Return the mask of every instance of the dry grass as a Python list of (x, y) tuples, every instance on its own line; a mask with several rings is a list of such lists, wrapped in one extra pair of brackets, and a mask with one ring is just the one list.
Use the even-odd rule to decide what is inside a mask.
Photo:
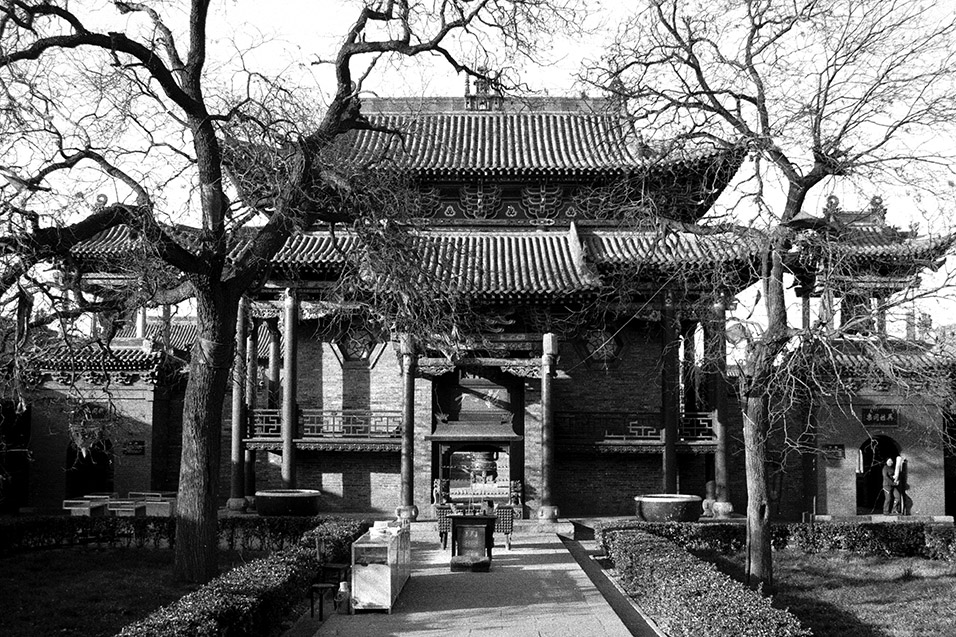
[[(73, 548), (44, 550), (0, 559), (0, 607), (2, 614), (0, 621), (0, 636), (33, 637), (63, 636), (68, 637), (93, 637), (114, 635), (124, 626), (144, 617), (154, 610), (175, 600), (197, 587), (174, 582), (172, 576), (172, 551), (163, 550)], [(220, 558), (223, 563), (235, 564), (243, 558), (234, 554)]]
[[(791, 551), (774, 552), (774, 564), (777, 589), (774, 605), (788, 609), (818, 637), (911, 637), (933, 635), (956, 635), (956, 564), (915, 558), (863, 557), (835, 552), (812, 555)], [(729, 560), (725, 558), (715, 560), (722, 569), (738, 578), (742, 572), (743, 555)]]

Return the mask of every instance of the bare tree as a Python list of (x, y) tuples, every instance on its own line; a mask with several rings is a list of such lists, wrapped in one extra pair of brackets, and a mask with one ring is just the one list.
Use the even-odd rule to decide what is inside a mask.
[[(951, 14), (919, 0), (811, 0), (725, 0), (689, 3), (678, 0), (650, 0), (623, 25), (605, 57), (589, 71), (588, 80), (619, 95), (637, 119), (651, 127), (687, 139), (708, 139), (723, 145), (743, 144), (754, 155), (755, 202), (769, 220), (769, 243), (762, 271), (762, 297), (768, 319), (746, 358), (747, 376), (742, 389), (748, 499), (748, 574), (751, 585), (772, 586), (766, 460), (771, 418), (771, 393), (781, 357), (794, 342), (795, 331), (788, 322), (785, 292), (786, 257), (794, 237), (793, 225), (812, 190), (848, 181), (882, 189), (898, 185), (932, 191), (947, 183), (938, 175), (951, 169), (951, 148), (930, 142), (944, 131), (952, 131), (956, 115), (954, 88), (956, 73), (955, 23)], [(783, 199), (776, 204), (770, 194), (772, 184), (782, 183)]]
[[(537, 34), (574, 23), (572, 2), (541, 0), (414, 1), (394, 0), (358, 3), (357, 16), (328, 64), (335, 79), (325, 111), (316, 114), (307, 99), (296, 100), (294, 88), (245, 66), (227, 82), (216, 81), (221, 70), (211, 58), (209, 1), (192, 0), (185, 15), (164, 16), (150, 4), (115, 1), (111, 11), (88, 12), (64, 0), (6, 0), (0, 7), (0, 122), (5, 131), (2, 153), (11, 165), (6, 175), (1, 293), (26, 280), (41, 281), (37, 268), (58, 259), (68, 262), (72, 245), (124, 223), (172, 274), (161, 289), (149, 289), (150, 302), (166, 302), (192, 295), (196, 302), (199, 335), (190, 364), (185, 401), (175, 566), (179, 578), (204, 582), (216, 573), (216, 532), (221, 411), (229, 378), (239, 298), (266, 278), (270, 260), (291, 234), (320, 222), (352, 221), (368, 213), (370, 202), (361, 198), (361, 172), (337, 165), (331, 147), (347, 132), (374, 126), (361, 112), (360, 96), (376, 64), (395, 57), (437, 56), (457, 71), (481, 76), (477, 66), (491, 56), (490, 45), (519, 54), (532, 54)], [(232, 201), (225, 173), (226, 165), (257, 168), (266, 192), (262, 202)], [(177, 190), (189, 192), (201, 226), (196, 233), (180, 233), (171, 223)], [(91, 210), (83, 201), (100, 187), (117, 194), (113, 203), (102, 200)], [(251, 163), (234, 161), (242, 152), (254, 154)], [(63, 302), (48, 306), (62, 314)], [(64, 189), (79, 196), (64, 199)]]

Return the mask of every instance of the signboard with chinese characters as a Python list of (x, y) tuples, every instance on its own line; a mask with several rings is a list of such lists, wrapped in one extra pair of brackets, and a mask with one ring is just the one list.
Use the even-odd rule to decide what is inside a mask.
[(145, 456), (146, 440), (128, 440), (123, 442), (122, 451), (123, 455), (130, 456)]
[(824, 456), (829, 459), (844, 459), (846, 456), (844, 444), (825, 444), (820, 448)]
[(861, 407), (861, 420), (864, 426), (877, 428), (886, 427), (896, 427), (898, 424), (898, 413), (896, 408), (888, 407)]

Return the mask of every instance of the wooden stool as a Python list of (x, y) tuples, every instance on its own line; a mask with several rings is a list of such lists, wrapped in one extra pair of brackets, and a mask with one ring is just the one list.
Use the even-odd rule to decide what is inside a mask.
[(320, 583), (314, 583), (310, 585), (309, 593), (310, 595), (310, 616), (314, 618), (314, 604), (316, 591), (319, 593), (320, 610), (319, 615), (320, 621), (324, 621), (324, 596), (327, 591), (336, 591), (339, 585), (335, 584), (322, 582)]

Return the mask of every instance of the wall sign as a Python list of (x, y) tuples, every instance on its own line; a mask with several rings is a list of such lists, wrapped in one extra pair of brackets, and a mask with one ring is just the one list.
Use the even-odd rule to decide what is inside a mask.
[(844, 459), (846, 456), (844, 444), (826, 444), (821, 446), (821, 450), (824, 456), (829, 459)]
[(898, 424), (898, 413), (896, 408), (886, 407), (861, 407), (861, 420), (865, 427), (896, 427)]
[(128, 440), (123, 442), (122, 450), (122, 454), (128, 456), (144, 456), (146, 444), (145, 440)]

